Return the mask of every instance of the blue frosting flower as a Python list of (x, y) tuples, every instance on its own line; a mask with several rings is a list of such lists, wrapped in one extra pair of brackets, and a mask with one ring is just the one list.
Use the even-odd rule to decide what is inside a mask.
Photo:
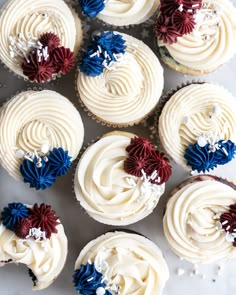
[(17, 203), (13, 202), (15, 203), (9, 203), (7, 207), (4, 208), (1, 214), (1, 219), (4, 226), (8, 229), (13, 231), (15, 227), (15, 226), (21, 219), (26, 218), (28, 217), (30, 213), (28, 208), (24, 205), (21, 203)]
[(36, 165), (37, 162), (37, 158), (35, 157), (33, 162), (27, 159), (24, 160), (20, 167), (20, 171), (24, 179), (24, 182), (30, 184), (30, 187), (34, 187), (37, 190), (49, 188), (55, 182), (56, 178), (54, 171), (51, 166), (46, 163), (42, 157), (41, 159), (41, 163), (42, 165), (39, 169)]
[(79, 4), (83, 12), (88, 16), (92, 18), (97, 16), (105, 7), (104, 0), (79, 0)]
[(215, 166), (216, 168), (218, 163), (214, 152), (209, 152), (209, 144), (207, 144), (203, 147), (200, 147), (197, 143), (193, 145), (191, 143), (186, 150), (185, 153), (184, 157), (187, 161), (187, 165), (191, 166), (192, 170), (196, 170), (199, 172), (205, 172), (215, 168)]
[(82, 61), (80, 65), (80, 71), (84, 73), (85, 75), (93, 77), (98, 76), (103, 72), (104, 68), (103, 64), (102, 66), (103, 60), (103, 58), (97, 56), (91, 57), (90, 57), (88, 53), (85, 53), (82, 58)]
[(227, 141), (221, 140), (218, 143), (218, 145), (221, 147), (215, 152), (215, 156), (219, 165), (223, 165), (229, 162), (235, 157), (236, 151), (236, 145), (230, 140)]
[[(105, 283), (102, 282), (103, 277), (102, 273), (98, 272), (96, 269), (94, 264), (90, 264), (88, 263), (85, 265), (82, 264), (80, 268), (76, 270), (75, 271), (73, 277), (73, 282), (76, 290), (77, 292), (78, 290), (81, 295), (92, 295), (96, 294), (96, 290), (100, 287), (106, 288), (104, 287), (106, 287)], [(111, 294), (107, 289), (105, 295), (111, 295)]]
[(85, 53), (83, 53), (81, 58), (80, 65), (80, 71), (89, 76), (94, 77), (100, 75), (103, 71), (105, 67), (105, 63), (108, 67), (112, 60), (114, 63), (117, 59), (117, 54), (124, 54), (126, 46), (125, 41), (122, 36), (111, 31), (103, 32), (100, 35), (96, 35)]
[(59, 176), (65, 175), (71, 166), (71, 158), (68, 154), (68, 151), (64, 151), (64, 149), (60, 147), (61, 148), (54, 148), (50, 153), (48, 157), (50, 167), (54, 172), (56, 177)]

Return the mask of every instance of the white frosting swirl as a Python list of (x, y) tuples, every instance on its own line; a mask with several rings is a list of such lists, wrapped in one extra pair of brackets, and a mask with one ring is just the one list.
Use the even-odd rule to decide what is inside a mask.
[[(234, 97), (226, 90), (222, 87), (215, 85), (206, 83), (204, 84), (192, 84), (181, 89), (175, 93), (165, 105), (159, 119), (159, 133), (161, 142), (165, 150), (173, 159), (177, 163), (187, 168), (186, 165), (186, 161), (184, 158), (185, 151), (188, 146), (197, 142), (198, 137), (209, 132), (223, 140), (231, 140), (236, 143), (236, 102)], [(214, 108), (218, 108), (219, 112), (214, 114)]]
[(75, 269), (80, 268), (81, 264), (87, 264), (88, 260), (95, 262), (95, 266), (99, 268), (99, 262), (104, 262), (107, 264), (107, 268), (104, 272), (104, 277), (106, 277), (111, 285), (115, 285), (120, 287), (119, 291), (121, 295), (131, 294), (140, 295), (148, 295), (152, 294), (161, 295), (164, 287), (169, 277), (168, 267), (162, 255), (161, 251), (153, 242), (142, 236), (135, 234), (131, 234), (123, 232), (110, 232), (101, 236), (87, 244), (80, 254), (75, 264)]
[[(164, 44), (159, 41), (159, 46), (165, 46), (175, 61), (189, 68), (207, 73), (208, 72), (213, 71), (233, 57), (236, 52), (236, 17), (235, 19), (236, 9), (229, 0), (213, 0), (209, 1), (207, 0), (203, 2), (203, 8), (198, 12), (196, 20), (197, 24), (195, 30), (191, 33), (178, 38), (177, 43), (169, 44)], [(202, 14), (208, 16), (202, 19)], [(209, 12), (213, 14), (213, 16), (209, 16)], [(214, 13), (215, 10), (218, 13)]]
[(41, 290), (46, 288), (53, 283), (62, 270), (64, 266), (66, 260), (67, 254), (67, 239), (62, 225), (61, 224), (57, 226), (58, 233), (51, 235), (50, 239), (39, 241), (31, 239), (21, 239), (16, 236), (13, 231), (6, 229), (4, 225), (0, 224), (0, 266), (4, 266), (6, 264), (3, 261), (13, 260), (8, 263), (17, 263), (25, 264), (28, 268), (32, 270), (37, 279), (36, 285), (33, 286), (33, 290)]
[(15, 154), (17, 149), (32, 153), (35, 150), (39, 152), (43, 144), (48, 144), (50, 148), (61, 147), (68, 151), (73, 161), (77, 156), (83, 143), (84, 133), (84, 127), (79, 113), (68, 99), (56, 92), (48, 90), (41, 91), (29, 91), (23, 92), (15, 96), (2, 106), (0, 110), (0, 136), (1, 140), (0, 144), (0, 163), (8, 172), (12, 176), (17, 179), (22, 179), (19, 169), (23, 159), (18, 159)]
[(128, 155), (126, 148), (130, 143), (130, 137), (122, 133), (108, 135), (102, 138), (87, 149), (78, 163), (74, 181), (76, 196), (82, 206), (92, 218), (98, 221), (106, 224), (119, 225), (125, 225), (130, 224), (142, 219), (151, 213), (157, 204), (161, 195), (165, 192), (165, 184), (159, 185), (155, 185), (155, 190), (148, 189), (143, 186), (143, 180), (125, 172), (124, 167), (124, 162)]
[(80, 97), (85, 106), (97, 117), (103, 121), (110, 123), (122, 125), (137, 123), (153, 110), (157, 103), (162, 92), (164, 82), (163, 77), (163, 69), (154, 53), (150, 49), (150, 48), (141, 41), (128, 35), (122, 33), (123, 38), (125, 39), (127, 48), (125, 49), (126, 53), (122, 57), (121, 61), (116, 63), (109, 69), (105, 69), (103, 73), (96, 77), (87, 76), (80, 72), (77, 81), (77, 86)]
[(173, 251), (179, 256), (193, 263), (211, 263), (218, 260), (223, 260), (231, 258), (236, 255), (236, 248), (229, 242), (225, 241), (225, 233), (216, 229), (217, 219), (214, 218), (216, 214), (221, 214), (228, 211), (228, 206), (232, 204), (236, 203), (236, 191), (229, 186), (218, 181), (207, 180), (198, 181), (191, 183), (191, 177), (190, 181), (174, 193), (168, 202), (163, 222), (165, 235)]
[(77, 54), (79, 48), (82, 40), (82, 30), (80, 21), (78, 17), (68, 6), (63, 0), (36, 0), (33, 6), (31, 0), (9, 0), (2, 9), (0, 20), (0, 25), (1, 29), (0, 34), (0, 58), (9, 69), (21, 76), (26, 78), (23, 74), (21, 66), (23, 57), (19, 56), (11, 57), (10, 52), (10, 36), (14, 37), (20, 34), (22, 40), (27, 42), (30, 36), (36, 39), (38, 39), (41, 34), (45, 32), (52, 32), (58, 35), (61, 41), (61, 45), (67, 48), (69, 48)]
[(131, 25), (138, 24), (142, 23), (149, 19), (157, 9), (160, 3), (160, 0), (137, 0), (133, 1), (121, 0), (110, 0), (105, 3), (105, 8), (101, 11), (97, 17), (107, 23), (117, 26)]

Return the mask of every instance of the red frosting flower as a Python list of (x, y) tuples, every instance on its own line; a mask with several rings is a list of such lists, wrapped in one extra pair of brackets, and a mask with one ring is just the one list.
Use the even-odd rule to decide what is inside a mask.
[(223, 213), (220, 217), (220, 221), (222, 225), (222, 227), (226, 232), (233, 233), (236, 228), (236, 215), (235, 213), (227, 212), (228, 213)]
[(193, 15), (189, 13), (185, 12), (176, 11), (173, 15), (172, 20), (173, 26), (176, 27), (176, 28), (181, 35), (188, 34), (192, 32), (195, 26), (195, 23)]
[[(157, 174), (157, 175), (155, 179), (151, 180), (152, 183), (157, 184), (159, 185), (164, 183), (168, 180), (172, 173), (172, 169), (170, 165), (168, 157), (167, 159), (164, 154), (158, 151), (154, 151), (149, 157), (147, 160), (147, 168), (145, 172), (146, 172), (148, 176), (151, 176), (156, 170)], [(157, 183), (158, 178), (160, 178), (159, 181)]]
[(133, 175), (137, 177), (141, 177), (142, 175), (141, 169), (145, 169), (147, 162), (146, 164), (146, 159), (139, 156), (133, 155), (129, 155), (129, 156), (124, 162), (124, 169), (126, 173)]
[(173, 25), (172, 26), (171, 20), (170, 18), (165, 16), (162, 14), (160, 14), (158, 18), (154, 27), (154, 31), (157, 37), (165, 43), (170, 43), (168, 44), (176, 43), (177, 41), (177, 37), (181, 36), (181, 35)]
[(132, 138), (130, 143), (128, 147), (127, 145), (126, 151), (130, 154), (128, 155), (142, 157), (144, 158), (147, 157), (150, 153), (154, 151), (154, 147), (152, 143), (147, 139), (143, 137), (136, 137)]
[(23, 73), (24, 75), (28, 77), (30, 81), (37, 81), (38, 83), (47, 82), (47, 81), (52, 79), (52, 75), (54, 72), (54, 68), (51, 60), (49, 57), (46, 61), (42, 56), (40, 61), (39, 62), (39, 57), (36, 51), (32, 51), (28, 56), (29, 60), (29, 64), (26, 59), (24, 61), (22, 65)]
[(46, 238), (50, 238), (52, 233), (56, 233), (58, 232), (56, 228), (57, 225), (61, 223), (57, 222), (58, 218), (55, 214), (55, 211), (51, 210), (51, 206), (50, 205), (42, 204), (38, 208), (38, 204), (35, 204), (31, 210), (30, 208), (31, 213), (32, 214), (28, 217), (32, 223), (32, 228), (41, 228), (41, 231), (45, 231), (46, 237)]
[(43, 47), (48, 47), (48, 52), (52, 51), (54, 49), (60, 45), (60, 39), (56, 34), (49, 32), (51, 33), (45, 33), (40, 36), (39, 41), (42, 43)]
[(54, 67), (55, 67), (56, 73), (60, 73), (61, 71), (64, 75), (65, 74), (70, 71), (73, 67), (75, 63), (75, 58), (73, 53), (69, 48), (61, 47), (57, 47), (59, 48), (55, 48), (52, 53), (52, 59)]
[(31, 220), (28, 218), (24, 218), (20, 220), (17, 224), (14, 231), (17, 236), (22, 239), (25, 239), (26, 237), (29, 233), (29, 231), (32, 226)]

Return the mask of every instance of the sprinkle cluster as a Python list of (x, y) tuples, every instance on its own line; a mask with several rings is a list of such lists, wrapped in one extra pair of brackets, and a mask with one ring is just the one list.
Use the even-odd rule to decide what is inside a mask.
[(25, 183), (29, 183), (30, 187), (34, 187), (37, 190), (43, 190), (52, 186), (55, 182), (57, 177), (65, 175), (69, 169), (71, 165), (71, 158), (68, 153), (68, 151), (66, 151), (62, 147), (54, 148), (48, 153), (40, 155), (35, 151), (34, 153), (25, 153), (19, 149), (15, 154), (20, 158), (24, 158), (24, 159), (20, 167), (20, 171), (23, 177)]
[(128, 152), (128, 156), (124, 163), (124, 168), (127, 173), (133, 175), (137, 177), (143, 177), (153, 184), (160, 185), (166, 182), (170, 177), (172, 172), (171, 167), (169, 161), (164, 154), (155, 149), (153, 144), (147, 139), (143, 137), (136, 137), (132, 138), (129, 146), (127, 146), (126, 151)]
[(194, 30), (196, 24), (195, 21), (194, 15), (197, 10), (201, 9), (202, 5), (202, 0), (161, 0), (160, 11), (158, 18), (154, 27), (154, 31), (156, 35), (159, 39), (165, 43), (173, 44), (177, 42), (177, 38), (190, 33)]
[(187, 160), (187, 165), (192, 167), (192, 171), (204, 172), (212, 170), (219, 165), (223, 165), (231, 161), (235, 157), (236, 151), (236, 145), (230, 140), (209, 141), (209, 139), (202, 136), (198, 138), (197, 143), (189, 145), (185, 152), (184, 158)]
[(106, 0), (78, 0), (80, 6), (84, 14), (92, 18), (97, 16), (105, 7)]
[[(65, 74), (70, 71), (73, 67), (75, 62), (75, 58), (73, 52), (68, 48), (61, 46), (60, 48), (60, 38), (56, 34), (49, 32), (50, 33), (45, 33), (40, 36), (39, 40), (29, 43), (25, 42), (20, 39), (17, 42), (13, 40), (13, 37), (11, 37), (10, 42), (14, 42), (21, 49), (22, 45), (21, 45), (23, 41), (26, 48), (22, 48), (24, 59), (22, 65), (23, 74), (28, 77), (29, 81), (41, 83), (50, 81), (54, 77), (52, 76), (60, 73)], [(26, 50), (28, 45), (30, 50)]]
[(226, 235), (226, 241), (231, 242), (232, 242), (234, 247), (236, 247), (236, 203), (229, 206), (229, 211), (222, 214), (221, 213), (219, 224), (217, 225), (217, 229), (225, 231)]
[(21, 203), (17, 203), (9, 203), (7, 207), (5, 207), (1, 213), (1, 220), (4, 226), (9, 230), (13, 231), (19, 238), (24, 239), (34, 238), (36, 240), (42, 240), (49, 239), (52, 233), (57, 233), (56, 226), (60, 224), (58, 221), (58, 217), (55, 215), (55, 211), (51, 210), (51, 206), (42, 203), (39, 207), (36, 202), (31, 209)]
[(92, 77), (99, 76), (104, 70), (106, 68), (110, 69), (113, 64), (120, 61), (122, 57), (125, 52), (125, 41), (121, 35), (112, 31), (106, 31), (94, 36), (92, 41), (85, 52), (82, 53), (79, 66), (81, 72), (87, 75)]

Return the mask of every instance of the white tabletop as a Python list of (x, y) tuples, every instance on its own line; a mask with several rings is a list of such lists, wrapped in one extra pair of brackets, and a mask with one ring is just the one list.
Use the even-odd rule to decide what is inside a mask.
[[(113, 228), (96, 222), (87, 215), (76, 200), (73, 191), (73, 171), (64, 177), (59, 178), (53, 187), (45, 191), (37, 191), (20, 182), (15, 181), (0, 167), (0, 210), (10, 202), (17, 201), (31, 204), (44, 202), (52, 205), (59, 216), (64, 227), (69, 241), (69, 252), (67, 262), (63, 271), (56, 281), (47, 289), (39, 293), (43, 295), (71, 295), (76, 293), (73, 288), (72, 277), (75, 261), (83, 246), (92, 239)], [(219, 264), (198, 267), (200, 275), (190, 276), (195, 267), (189, 263), (180, 260), (170, 249), (163, 234), (162, 223), (163, 210), (170, 192), (176, 185), (189, 176), (183, 169), (173, 163), (173, 175), (167, 184), (166, 193), (162, 197), (157, 207), (151, 215), (143, 220), (133, 225), (125, 227), (136, 231), (146, 236), (155, 242), (162, 250), (170, 269), (170, 278), (162, 295), (197, 295), (201, 294), (218, 295), (235, 294), (236, 289), (235, 270), (236, 260), (225, 263), (222, 276), (217, 275)], [(69, 98), (79, 108), (85, 127), (85, 144), (109, 130), (93, 121), (81, 108), (77, 100), (74, 85), (75, 71), (45, 86), (49, 88), (55, 90)], [(0, 268), (0, 295), (32, 295), (31, 287), (32, 283), (27, 274), (27, 269), (21, 265), (8, 265)], [(8, 99), (19, 90), (26, 89), (32, 85), (16, 77), (0, 64), (0, 99), (1, 103)], [(200, 78), (223, 85), (236, 96), (236, 60), (235, 58), (214, 73)], [(155, 48), (152, 33), (152, 22), (129, 29), (120, 30), (141, 39), (153, 49)], [(165, 67), (165, 91), (175, 87), (182, 82), (198, 78), (178, 74)], [(229, 164), (215, 170), (215, 174), (236, 181), (236, 159)], [(83, 22), (86, 36), (101, 26), (95, 20)], [(148, 136), (149, 130), (142, 125), (127, 129), (141, 135)], [(181, 276), (176, 275), (177, 268), (184, 268), (185, 274)], [(0, 6), (7, 1), (0, 0)], [(206, 276), (204, 280), (202, 274)]]

